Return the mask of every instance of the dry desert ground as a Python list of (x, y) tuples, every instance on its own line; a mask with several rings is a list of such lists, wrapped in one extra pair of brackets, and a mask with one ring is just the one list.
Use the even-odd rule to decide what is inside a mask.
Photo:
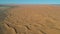
[(60, 6), (44, 5), (20, 5), (16, 7), (4, 8), (0, 7), (0, 34), (60, 34)]

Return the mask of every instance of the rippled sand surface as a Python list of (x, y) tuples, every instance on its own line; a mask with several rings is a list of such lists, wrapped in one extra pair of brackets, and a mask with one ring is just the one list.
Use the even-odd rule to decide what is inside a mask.
[(20, 5), (20, 6), (6, 9), (4, 10), (0, 9), (0, 34), (60, 34), (60, 6), (56, 6), (44, 5)]

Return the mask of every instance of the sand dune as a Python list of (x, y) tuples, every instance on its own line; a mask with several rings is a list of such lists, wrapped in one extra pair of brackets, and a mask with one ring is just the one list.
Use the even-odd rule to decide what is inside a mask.
[(20, 5), (17, 7), (11, 8), (4, 10), (0, 10), (0, 34), (60, 34), (60, 6), (56, 6), (44, 5)]

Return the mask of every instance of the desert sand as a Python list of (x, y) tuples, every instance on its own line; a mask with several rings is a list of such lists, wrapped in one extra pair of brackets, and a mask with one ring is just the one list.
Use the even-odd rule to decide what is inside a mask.
[(0, 34), (60, 34), (60, 6), (44, 5), (20, 5), (17, 7), (10, 8), (4, 9), (0, 9)]

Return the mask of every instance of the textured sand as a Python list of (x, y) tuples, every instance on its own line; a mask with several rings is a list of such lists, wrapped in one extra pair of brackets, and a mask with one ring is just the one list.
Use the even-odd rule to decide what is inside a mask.
[(0, 34), (60, 34), (60, 6), (56, 6), (42, 5), (20, 5), (19, 7), (11, 8), (10, 8), (6, 10), (0, 10)]

